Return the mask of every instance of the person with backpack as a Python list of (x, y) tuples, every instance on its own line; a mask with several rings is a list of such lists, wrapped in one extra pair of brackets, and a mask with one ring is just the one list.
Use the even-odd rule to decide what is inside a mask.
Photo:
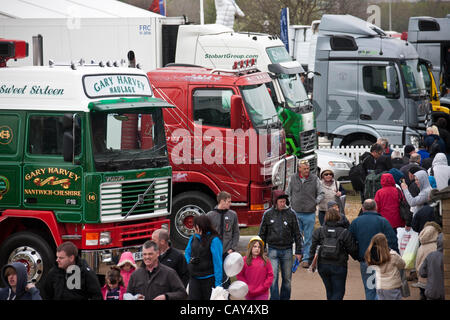
[(381, 177), (381, 184), (382, 188), (377, 191), (375, 197), (375, 201), (377, 205), (378, 211), (382, 216), (388, 220), (395, 233), (397, 228), (405, 226), (405, 221), (401, 218), (400, 213), (400, 202), (404, 197), (402, 191), (398, 190), (395, 185), (395, 181), (391, 173), (384, 173)]
[(338, 210), (331, 208), (326, 212), (324, 225), (316, 229), (313, 234), (309, 258), (311, 264), (317, 248), (320, 246), (318, 252), (317, 269), (326, 289), (327, 300), (342, 300), (345, 294), (345, 290), (348, 267), (348, 256), (351, 255), (353, 259), (358, 260), (358, 248), (355, 240), (350, 232), (339, 224), (341, 217)]
[(363, 204), (362, 209), (363, 213), (355, 219), (352, 222), (349, 229), (358, 244), (359, 253), (358, 260), (360, 263), (360, 267), (361, 275), (365, 291), (366, 300), (376, 300), (376, 289), (371, 281), (375, 280), (373, 273), (374, 269), (368, 269), (368, 265), (365, 261), (365, 253), (373, 236), (378, 233), (384, 233), (387, 237), (390, 248), (398, 252), (398, 240), (396, 235), (388, 221), (377, 212), (377, 203), (372, 199), (366, 199)]
[(361, 200), (362, 204), (366, 198), (366, 177), (370, 174), (380, 170), (380, 166), (377, 167), (377, 161), (383, 154), (384, 150), (382, 145), (376, 143), (371, 146), (369, 153), (365, 153), (361, 155), (359, 164), (350, 169), (349, 173), (349, 177), (352, 183), (353, 189), (360, 192)]

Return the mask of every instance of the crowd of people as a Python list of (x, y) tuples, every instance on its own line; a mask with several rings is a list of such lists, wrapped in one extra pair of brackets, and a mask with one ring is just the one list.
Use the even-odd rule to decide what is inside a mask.
[[(345, 214), (345, 190), (335, 178), (332, 168), (324, 168), (319, 176), (311, 173), (308, 161), (300, 161), (297, 173), (290, 178), (286, 192), (279, 190), (273, 192), (273, 206), (264, 213), (257, 236), (251, 239), (243, 258), (244, 266), (236, 278), (248, 285), (247, 300), (287, 300), (291, 298), (292, 275), (298, 266), (318, 272), (326, 290), (326, 298), (330, 300), (343, 300), (345, 293), (349, 257), (359, 262), (366, 300), (395, 300), (404, 297), (405, 262), (402, 258), (398, 230), (417, 232), (420, 243), (415, 264), (409, 275), (409, 280), (417, 279), (416, 286), (420, 288), (421, 299), (444, 299), (443, 262), (441, 219), (431, 197), (434, 189), (441, 190), (449, 186), (450, 172), (449, 160), (445, 142), (439, 143), (440, 136), (430, 130), (424, 141), (425, 148), (416, 149), (410, 145), (405, 146), (403, 157), (398, 151), (390, 150), (387, 139), (379, 139), (361, 161), (363, 179), (367, 189), (369, 176), (379, 175), (379, 185), (369, 198), (367, 190), (360, 190), (362, 206), (360, 214), (350, 223)], [(110, 267), (101, 286), (98, 278), (85, 261), (78, 256), (78, 248), (71, 242), (64, 242), (56, 249), (56, 264), (48, 273), (39, 289), (27, 280), (26, 268), (22, 263), (16, 262), (2, 267), (1, 274), (5, 287), (0, 290), (0, 300), (87, 300), (171, 300), (175, 299), (210, 300), (212, 289), (218, 287), (229, 288), (231, 281), (224, 270), (224, 261), (229, 254), (237, 251), (240, 235), (236, 212), (230, 209), (232, 196), (223, 190), (217, 196), (217, 206), (205, 215), (194, 217), (194, 232), (183, 252), (171, 247), (169, 231), (165, 229), (156, 230), (142, 248), (143, 263), (137, 265), (131, 252), (123, 252), (117, 265)], [(320, 227), (315, 228), (317, 211)]]

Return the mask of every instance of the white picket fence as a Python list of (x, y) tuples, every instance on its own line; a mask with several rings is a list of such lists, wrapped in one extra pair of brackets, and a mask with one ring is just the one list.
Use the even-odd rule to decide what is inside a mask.
[[(322, 150), (334, 152), (344, 155), (348, 157), (349, 157), (355, 161), (355, 165), (359, 163), (359, 159), (361, 155), (365, 152), (369, 152), (370, 150), (370, 146), (349, 146), (341, 147), (321, 146), (319, 144), (319, 149)], [(399, 150), (403, 157), (403, 146), (391, 145), (390, 144), (390, 149), (393, 150)]]

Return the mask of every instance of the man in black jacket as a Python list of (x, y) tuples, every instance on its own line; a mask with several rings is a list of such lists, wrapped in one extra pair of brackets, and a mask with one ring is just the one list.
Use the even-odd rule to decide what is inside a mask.
[[(270, 289), (270, 300), (289, 300), (291, 293), (292, 263), (292, 246), (295, 241), (295, 255), (297, 260), (301, 262), (303, 245), (301, 236), (296, 216), (293, 210), (289, 207), (288, 196), (281, 191), (274, 191), (278, 193), (275, 197), (275, 205), (264, 214), (259, 233), (259, 235), (263, 241), (268, 247), (268, 256), (272, 265), (274, 277), (272, 285)], [(281, 278), (282, 276), (281, 291), (278, 287), (278, 269), (281, 268)]]
[(163, 229), (159, 229), (154, 231), (152, 235), (152, 240), (156, 242), (158, 245), (160, 253), (159, 254), (159, 262), (169, 267), (170, 267), (176, 271), (180, 279), (186, 288), (189, 281), (189, 273), (187, 263), (183, 253), (176, 249), (172, 247), (169, 241), (169, 234), (167, 230)]
[(43, 296), (44, 300), (102, 300), (101, 288), (96, 273), (90, 269), (86, 261), (78, 257), (78, 248), (71, 242), (64, 242), (57, 248), (56, 259), (57, 265), (50, 270), (45, 281), (43, 289)]
[(143, 263), (140, 268), (136, 269), (132, 274), (129, 281), (127, 289), (127, 293), (138, 297), (139, 300), (183, 300), (187, 298), (187, 292), (182, 282), (175, 271), (171, 268), (163, 264), (159, 263), (158, 257), (159, 255), (159, 249), (157, 244), (153, 241), (150, 240), (145, 242), (142, 249)]

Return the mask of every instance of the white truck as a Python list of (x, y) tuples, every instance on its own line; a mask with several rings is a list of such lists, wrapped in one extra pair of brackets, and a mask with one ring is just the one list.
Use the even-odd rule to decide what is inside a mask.
[[(47, 65), (50, 58), (57, 62), (78, 61), (82, 59), (89, 63), (93, 60), (97, 63), (106, 57), (111, 58), (111, 65), (114, 61), (123, 66), (135, 66), (139, 64), (143, 70), (151, 70), (174, 61), (175, 55), (175, 48), (178, 26), (186, 22), (184, 17), (167, 17), (115, 0), (99, 0), (93, 1), (85, 0), (55, 1), (36, 0), (29, 2), (18, 0), (7, 0), (0, 6), (0, 37), (16, 39), (22, 39), (28, 42), (33, 52), (41, 50), (43, 54), (43, 58), (40, 63), (32, 61), (36, 54), (30, 54), (28, 58), (10, 62), (11, 66), (24, 65)], [(41, 35), (43, 50), (33, 43), (33, 37)], [(103, 60), (104, 65), (108, 62)]]

